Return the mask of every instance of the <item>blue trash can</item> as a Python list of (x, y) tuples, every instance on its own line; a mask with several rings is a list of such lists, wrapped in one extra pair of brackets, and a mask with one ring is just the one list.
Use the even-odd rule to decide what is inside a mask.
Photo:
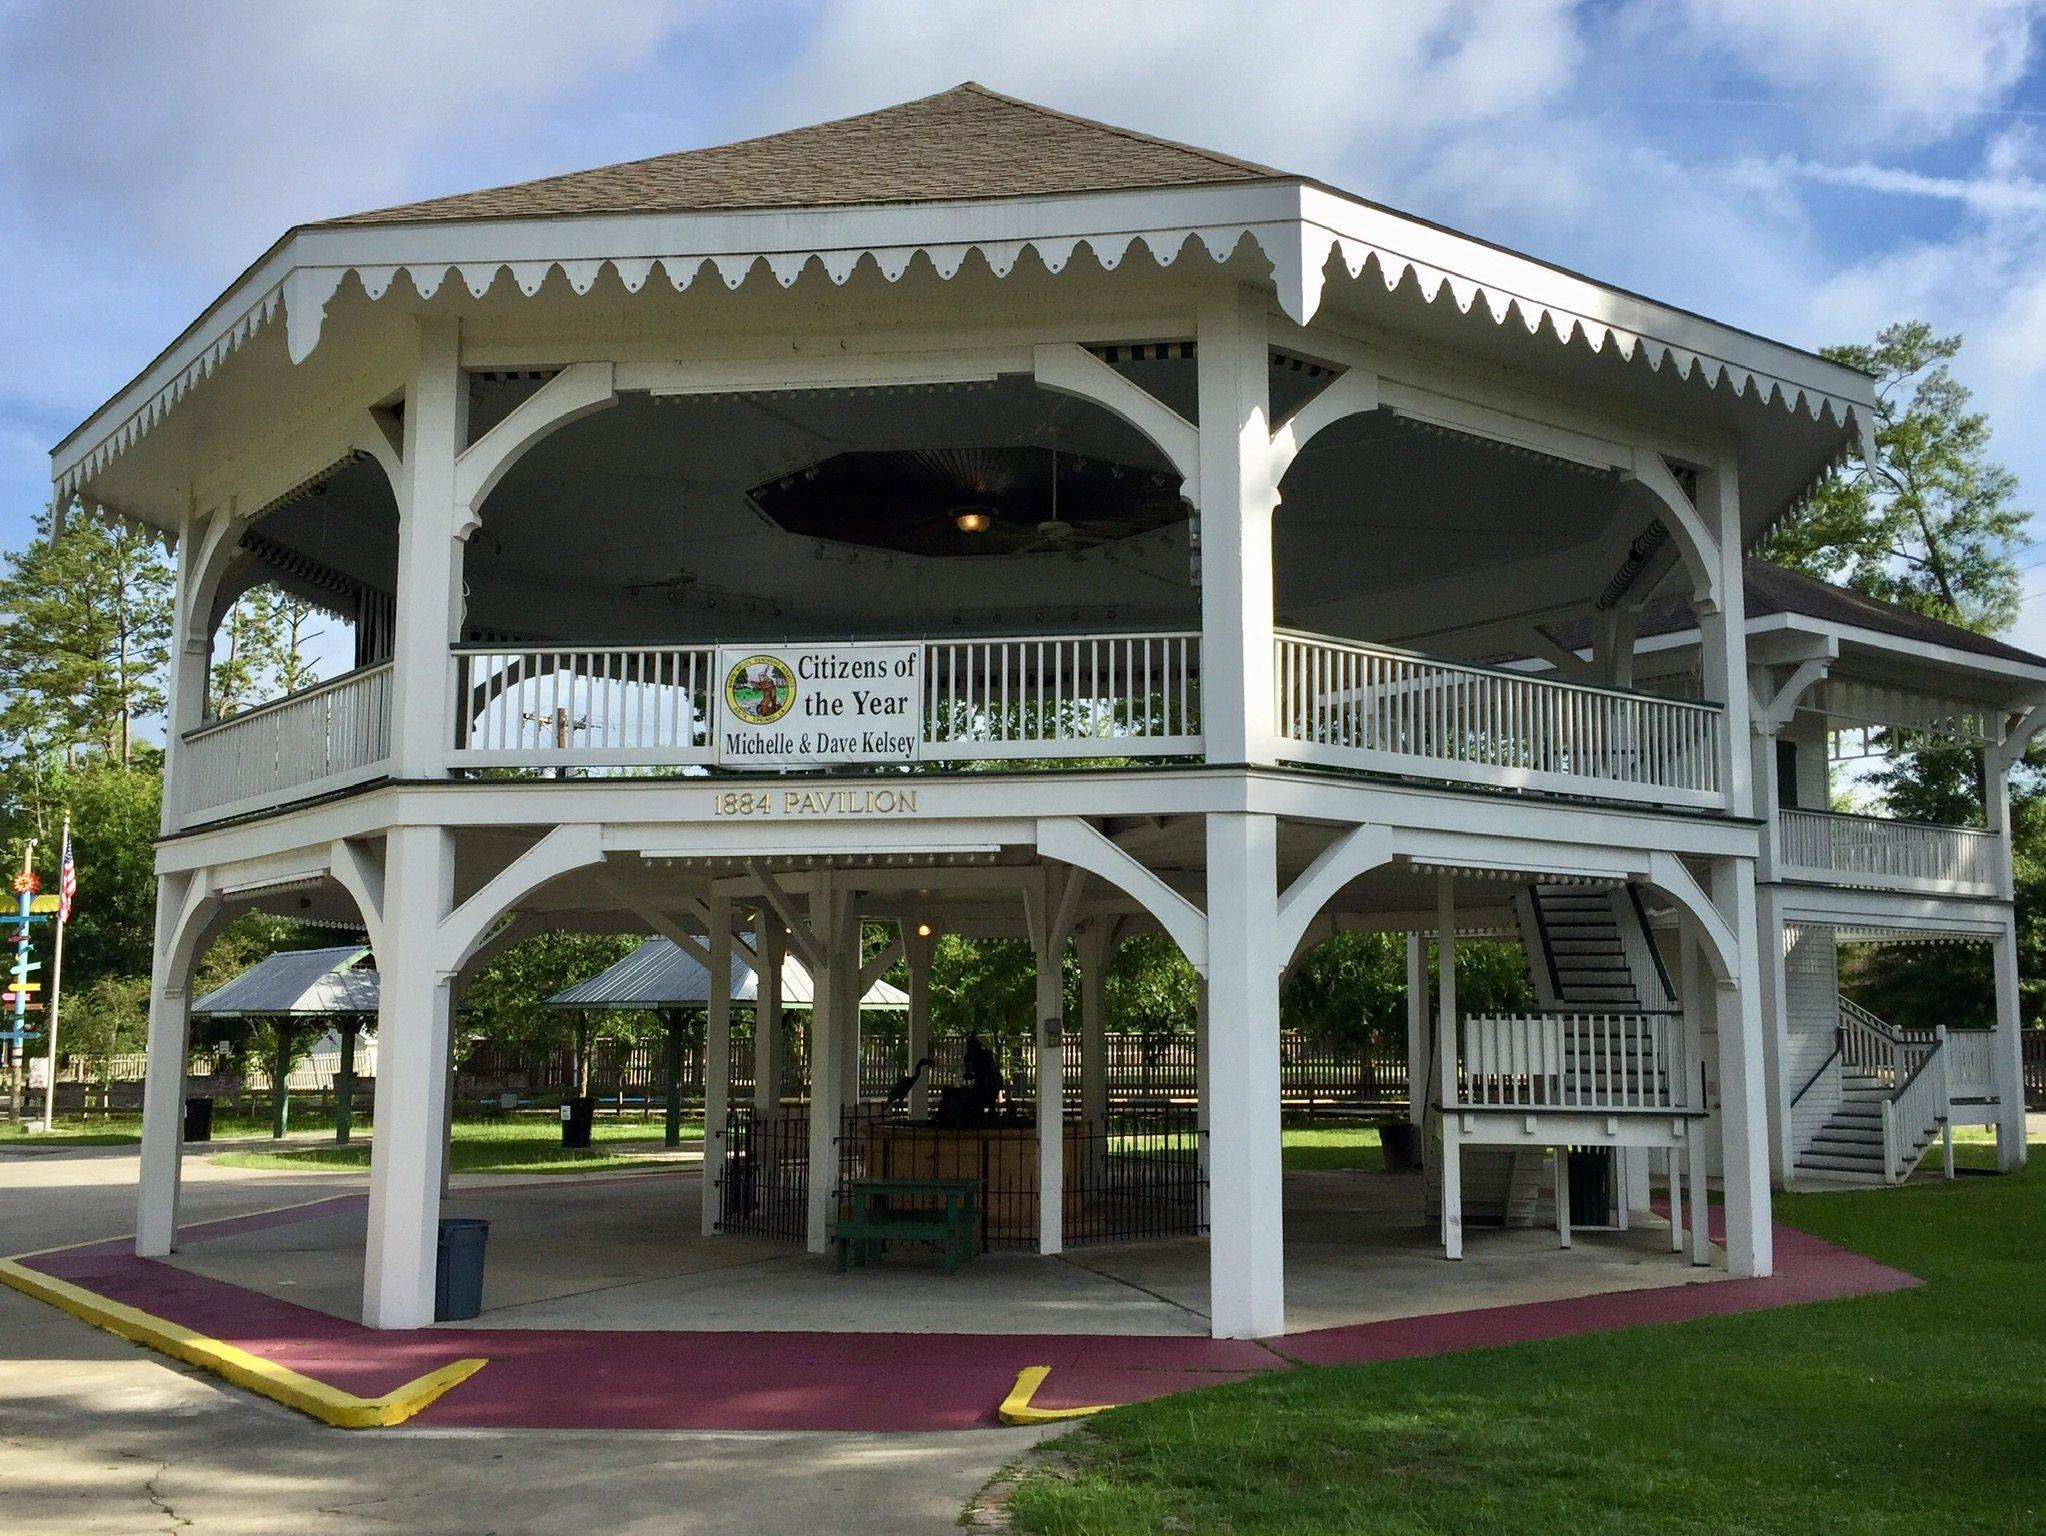
[(439, 1223), (436, 1272), (435, 1321), (474, 1319), (481, 1311), (485, 1251), (489, 1226), (488, 1220), (469, 1218), (442, 1218)]

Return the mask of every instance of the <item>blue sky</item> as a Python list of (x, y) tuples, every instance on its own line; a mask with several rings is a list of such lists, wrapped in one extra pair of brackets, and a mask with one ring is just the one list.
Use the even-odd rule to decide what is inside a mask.
[[(1407, 0), (1248, 4), (1209, 0), (1037, 0), (1029, 6), (922, 0), (476, 0), (211, 0), (178, 6), (129, 0), (0, 0), (0, 344), (12, 364), (0, 379), (0, 544), (17, 547), (47, 493), (47, 448), (148, 359), (281, 231), (300, 220), (715, 142), (881, 106), (974, 78), (998, 90), (1293, 169), (1683, 306), (1804, 345), (1863, 339), (1890, 320), (1918, 316), (1969, 337), (1959, 368), (1997, 424), (1997, 453), (2021, 475), (2029, 503), (2046, 504), (2046, 194), (2046, 0)], [(2046, 546), (2025, 552), (2028, 601), (2017, 638), (2046, 650)]]

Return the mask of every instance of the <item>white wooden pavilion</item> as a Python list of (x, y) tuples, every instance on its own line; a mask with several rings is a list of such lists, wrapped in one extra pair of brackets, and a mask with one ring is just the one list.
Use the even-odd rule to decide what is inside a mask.
[[(1721, 1181), (1731, 1270), (1769, 1274), (1770, 1102), (1743, 550), (1868, 432), (1872, 385), (1853, 370), (1268, 167), (1071, 117), (971, 87), (762, 139), (293, 229), (52, 455), (56, 488), (175, 536), (181, 582), (137, 1250), (160, 1255), (177, 1241), (177, 1122), (193, 961), (222, 919), (279, 902), (365, 922), (385, 985), (363, 1316), (393, 1329), (430, 1319), (450, 1005), (490, 953), (547, 929), (641, 930), (673, 940), (708, 970), (711, 1053), (725, 1048), (735, 931), (802, 959), (817, 990), (801, 1239), (822, 1252), (834, 1221), (858, 1020), (861, 923), (894, 923), (914, 969), (936, 932), (1025, 938), (1037, 951), (1037, 1248), (1062, 1248), (1068, 1123), (1088, 1123), (1107, 958), (1130, 933), (1168, 934), (1202, 978), (1200, 1157), (1215, 1334), (1284, 1331), (1277, 988), (1288, 965), (1337, 929), (1408, 933), (1411, 1047), (1445, 1255), (1463, 1252), (1467, 1189), (1540, 1185), (1552, 1147), (1618, 1149), (1632, 1206), (1655, 1173), (1687, 1214)], [(208, 644), (226, 603), (258, 581), (316, 598), (354, 620), (358, 668), (315, 689), (220, 721), (203, 718)], [(1543, 1007), (1515, 1017), (1468, 1017), (1457, 1003), (1457, 937), (1517, 932)], [(1631, 674), (1641, 616), (1675, 596), (1695, 614), (1695, 667), (1652, 690)], [(713, 1101), (704, 1221), (716, 1225), (726, 1105)], [(1074, 944), (1082, 973), (1078, 1031), (1066, 1031), (1058, 960)]]

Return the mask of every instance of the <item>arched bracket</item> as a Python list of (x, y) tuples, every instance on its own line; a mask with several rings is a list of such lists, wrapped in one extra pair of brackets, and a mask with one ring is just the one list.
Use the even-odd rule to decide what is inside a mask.
[(1272, 459), (1271, 474), (1274, 485), (1280, 481), (1306, 444), (1321, 431), (1340, 420), (1377, 410), (1381, 403), (1379, 380), (1374, 373), (1352, 368), (1342, 373), (1307, 401), (1273, 431), (1271, 438)]
[(456, 536), (467, 540), (480, 525), (480, 508), (504, 474), (538, 439), (579, 418), (616, 403), (614, 366), (609, 362), (583, 362), (564, 368), (457, 456), (455, 467)]
[(382, 865), (372, 858), (356, 843), (346, 840), (337, 840), (330, 846), (328, 863), (331, 877), (348, 892), (363, 920), (372, 953), (381, 953), (383, 948), (384, 881)]
[(1658, 850), (1650, 854), (1649, 882), (1678, 904), (1697, 925), (1703, 954), (1718, 984), (1733, 985), (1739, 977), (1738, 948), (1731, 928), (1679, 858), (1674, 853)]
[(1636, 447), (1631, 467), (1622, 470), (1622, 478), (1642, 486), (1664, 506), (1665, 515), (1693, 581), (1692, 605), (1701, 614), (1723, 610), (1724, 596), (1719, 573), (1719, 544), (1660, 453), (1650, 448)]
[(442, 963), (436, 969), (450, 977), (459, 973), (495, 926), (501, 914), (539, 886), (566, 873), (601, 862), (604, 856), (600, 829), (592, 824), (569, 824), (557, 826), (520, 855), (438, 924)]
[(1363, 824), (1354, 826), (1331, 842), (1280, 896), (1277, 914), (1277, 941), (1272, 952), (1281, 958), (1282, 969), (1292, 962), (1308, 930), (1331, 898), (1358, 876), (1391, 860), (1391, 830), (1383, 825)]
[(1181, 477), (1183, 495), (1192, 506), (1199, 507), (1199, 432), (1193, 424), (1076, 343), (1040, 345), (1032, 350), (1034, 378), (1038, 386), (1084, 399), (1105, 408), (1152, 441), (1165, 454)]
[(1755, 731), (1772, 736), (1790, 724), (1804, 695), (1827, 676), (1833, 657), (1837, 655), (1837, 641), (1828, 641), (1832, 654), (1804, 659), (1781, 686), (1766, 695), (1755, 686), (1751, 668), (1750, 697), (1751, 726)]
[(1207, 919), (1203, 913), (1153, 872), (1080, 818), (1048, 818), (1037, 822), (1037, 845), (1040, 855), (1068, 863), (1096, 875), (1130, 895), (1149, 911), (1177, 944), (1194, 970), (1204, 977), (1208, 969)]

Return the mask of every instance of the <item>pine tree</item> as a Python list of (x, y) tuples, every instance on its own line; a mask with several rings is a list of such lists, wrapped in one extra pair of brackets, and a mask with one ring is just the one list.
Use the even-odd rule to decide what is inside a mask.
[(12, 757), (54, 754), (70, 765), (89, 752), (127, 768), (134, 761), (137, 722), (161, 714), (173, 607), (173, 573), (154, 539), (126, 524), (73, 510), (62, 536), (53, 540), (51, 511), (44, 509), (28, 548), (10, 556), (0, 576), (0, 674), (7, 692), (0, 708), (0, 732)]
[(1830, 346), (1823, 355), (1874, 375), (1878, 402), (1874, 463), (1855, 458), (1802, 508), (1779, 524), (1758, 552), (1764, 559), (1985, 634), (2006, 629), (2016, 616), (2020, 588), (2012, 548), (2021, 539), (2031, 514), (2015, 506), (2017, 476), (1987, 458), (1991, 433), (1986, 415), (1970, 409), (1971, 392), (1954, 377), (1949, 365), (1962, 348), (1961, 336), (1937, 337), (1924, 321), (1887, 326), (1872, 345)]

